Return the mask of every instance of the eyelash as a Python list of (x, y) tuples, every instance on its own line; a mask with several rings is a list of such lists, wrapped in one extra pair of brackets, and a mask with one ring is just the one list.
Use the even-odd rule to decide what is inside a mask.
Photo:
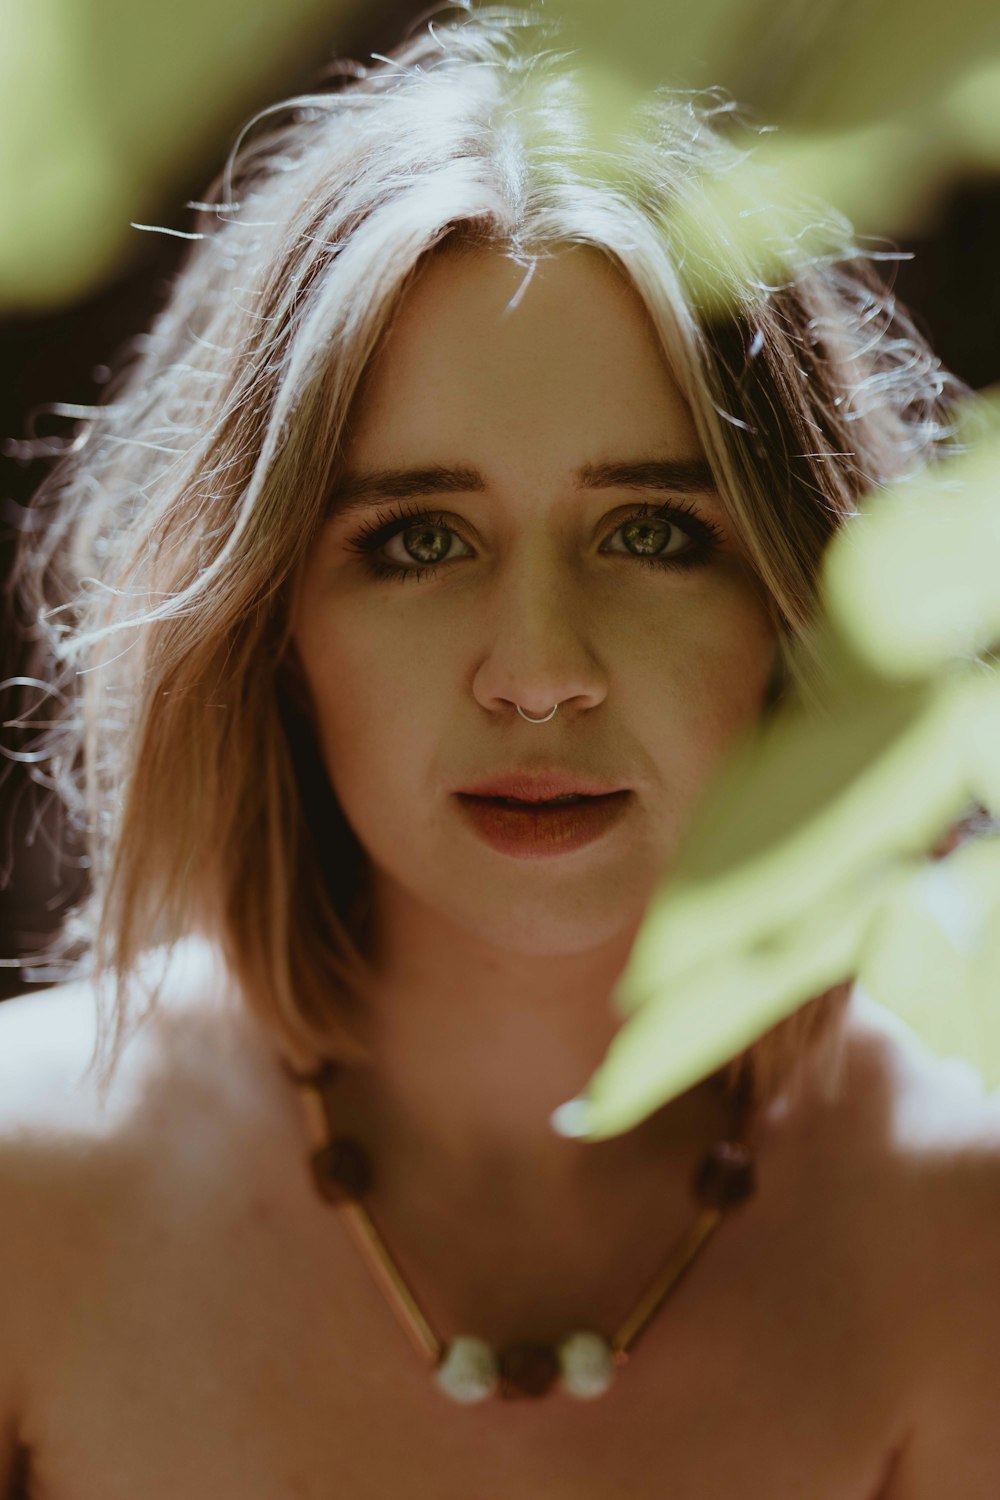
[[(444, 515), (400, 502), (375, 512), (373, 520), (364, 523), (345, 545), (361, 555), (366, 567), (375, 578), (401, 581), (422, 578), (445, 567), (450, 559), (422, 566), (404, 567), (390, 563), (377, 556), (378, 551), (395, 535), (419, 525), (427, 525), (456, 534)], [(633, 561), (660, 569), (691, 568), (707, 563), (722, 544), (723, 535), (719, 528), (681, 500), (657, 506), (644, 503), (618, 523), (611, 536), (633, 521), (647, 519), (663, 520), (687, 533), (693, 544), (683, 552), (661, 558), (624, 553)]]

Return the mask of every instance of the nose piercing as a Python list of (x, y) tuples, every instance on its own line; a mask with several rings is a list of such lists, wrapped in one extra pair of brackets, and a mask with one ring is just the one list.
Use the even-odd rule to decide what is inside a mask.
[(541, 718), (534, 718), (524, 713), (519, 704), (517, 706), (517, 711), (524, 720), (533, 723), (544, 723), (550, 721), (555, 714), (559, 705), (556, 703), (548, 714)]

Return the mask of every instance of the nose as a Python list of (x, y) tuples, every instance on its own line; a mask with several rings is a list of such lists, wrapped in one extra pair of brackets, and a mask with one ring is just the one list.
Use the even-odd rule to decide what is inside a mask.
[(492, 714), (515, 714), (518, 705), (531, 718), (544, 719), (558, 703), (563, 714), (597, 707), (607, 695), (608, 677), (598, 649), (599, 621), (592, 601), (569, 567), (537, 557), (502, 571), (482, 618), (483, 635), (475, 641), (479, 657), (473, 680), (473, 692), (477, 701)]

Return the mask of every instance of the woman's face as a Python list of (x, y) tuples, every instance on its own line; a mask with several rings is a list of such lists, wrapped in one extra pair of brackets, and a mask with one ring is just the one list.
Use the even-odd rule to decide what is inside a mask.
[[(324, 763), (345, 816), (371, 861), (376, 910), (407, 909), (508, 950), (553, 955), (582, 952), (635, 928), (707, 780), (733, 737), (759, 713), (775, 652), (776, 632), (708, 474), (689, 410), (664, 364), (637, 294), (597, 251), (576, 247), (540, 264), (531, 278), (501, 254), (448, 249), (433, 257), (410, 293), (357, 398), (337, 496), (354, 495), (355, 508), (332, 514), (300, 577), (293, 614), (294, 641), (311, 694)], [(624, 790), (613, 825), (587, 843), (546, 855), (498, 847), (478, 833), (457, 793), (506, 772), (576, 773)], [(516, 711), (541, 717), (559, 703), (550, 722), (530, 725)], [(609, 469), (657, 465), (626, 477)], [(387, 473), (418, 470), (405, 482)]]

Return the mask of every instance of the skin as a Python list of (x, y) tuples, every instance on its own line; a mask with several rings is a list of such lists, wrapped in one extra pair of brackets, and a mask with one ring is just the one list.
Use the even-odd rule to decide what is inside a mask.
[[(692, 417), (630, 286), (598, 251), (574, 247), (540, 264), (532, 277), (499, 253), (450, 249), (435, 256), (408, 295), (355, 404), (345, 452), (345, 472), (444, 464), (478, 469), (486, 488), (428, 497), (456, 533), (446, 560), (422, 578), (377, 580), (348, 544), (365, 518), (333, 516), (301, 575), (293, 608), (294, 643), (311, 695), (322, 753), (335, 793), (371, 862), (377, 984), (369, 1005), (374, 1066), (345, 1080), (343, 1088), (383, 1167), (384, 1191), (452, 1207), (483, 1220), (560, 1213), (575, 1228), (648, 1191), (649, 1175), (676, 1161), (678, 1223), (690, 1215), (686, 1183), (694, 1149), (706, 1149), (724, 1123), (717, 1094), (698, 1087), (623, 1138), (590, 1144), (559, 1138), (548, 1122), (553, 1108), (582, 1089), (620, 1024), (608, 1000), (653, 890), (672, 858), (696, 800), (726, 749), (759, 713), (777, 647), (772, 619), (715, 491), (681, 497), (722, 531), (722, 548), (704, 565), (687, 570), (651, 568), (620, 528), (641, 502), (664, 503), (660, 493), (578, 489), (572, 476), (585, 462), (703, 458)], [(498, 771), (554, 766), (593, 772), (634, 791), (627, 817), (609, 836), (573, 853), (533, 860), (497, 853), (468, 832), (452, 792)], [(417, 529), (383, 544), (382, 555), (404, 567), (426, 566), (427, 538)], [(655, 536), (667, 553), (690, 544), (664, 527)], [(531, 727), (515, 711), (541, 715), (561, 704), (553, 722)]]

